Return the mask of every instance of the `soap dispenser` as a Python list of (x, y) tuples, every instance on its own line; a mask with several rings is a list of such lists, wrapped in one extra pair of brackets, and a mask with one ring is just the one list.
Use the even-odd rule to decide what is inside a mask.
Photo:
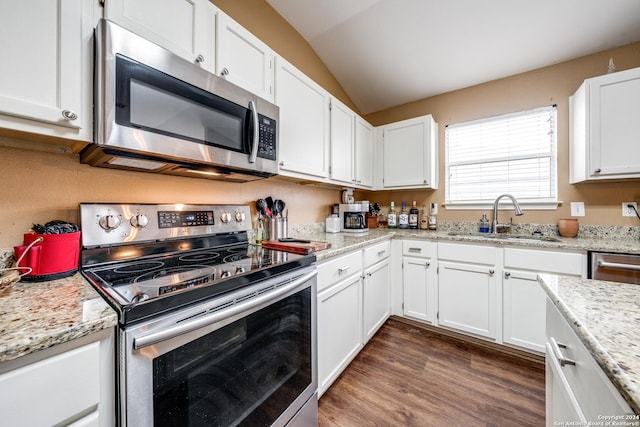
[(482, 233), (489, 233), (490, 231), (490, 224), (486, 216), (486, 214), (483, 214), (479, 224), (479, 232)]

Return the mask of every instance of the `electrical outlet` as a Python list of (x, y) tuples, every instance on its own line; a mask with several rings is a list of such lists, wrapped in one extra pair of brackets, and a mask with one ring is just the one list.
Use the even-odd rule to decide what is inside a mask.
[(584, 217), (585, 215), (585, 209), (584, 202), (572, 202), (570, 203), (571, 209), (571, 216), (576, 217)]
[[(637, 206), (637, 202), (623, 202), (622, 205), (622, 216), (625, 217), (635, 217), (636, 215)], [(632, 208), (628, 207), (628, 205), (632, 205), (636, 210)]]

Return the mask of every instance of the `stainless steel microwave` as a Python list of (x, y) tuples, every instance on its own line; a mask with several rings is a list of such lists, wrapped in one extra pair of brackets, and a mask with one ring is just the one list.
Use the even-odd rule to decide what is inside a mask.
[(79, 156), (82, 162), (95, 166), (243, 182), (276, 175), (278, 167), (278, 130), (279, 110), (277, 106), (181, 58), (159, 46), (107, 20), (101, 20), (95, 30), (95, 67), (94, 98), (95, 104), (94, 143), (86, 147)]

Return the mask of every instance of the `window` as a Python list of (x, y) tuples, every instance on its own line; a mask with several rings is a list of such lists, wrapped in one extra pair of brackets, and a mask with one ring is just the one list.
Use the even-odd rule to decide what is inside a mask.
[(556, 105), (447, 126), (445, 133), (446, 143), (446, 204), (448, 208), (466, 208), (483, 207), (492, 202), (500, 195), (506, 193), (512, 194), (521, 204), (544, 208), (557, 206), (556, 125)]

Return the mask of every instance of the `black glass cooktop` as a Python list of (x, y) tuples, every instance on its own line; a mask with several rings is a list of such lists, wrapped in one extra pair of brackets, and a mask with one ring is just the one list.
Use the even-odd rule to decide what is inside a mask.
[(127, 247), (109, 255), (117, 260), (98, 263), (89, 263), (83, 266), (82, 272), (106, 298), (119, 313), (121, 325), (140, 320), (236, 289), (293, 269), (308, 265), (315, 261), (315, 255), (303, 255), (262, 248), (261, 246), (243, 243), (219, 247), (190, 248), (169, 253), (156, 253), (149, 255), (135, 256), (136, 247)]

